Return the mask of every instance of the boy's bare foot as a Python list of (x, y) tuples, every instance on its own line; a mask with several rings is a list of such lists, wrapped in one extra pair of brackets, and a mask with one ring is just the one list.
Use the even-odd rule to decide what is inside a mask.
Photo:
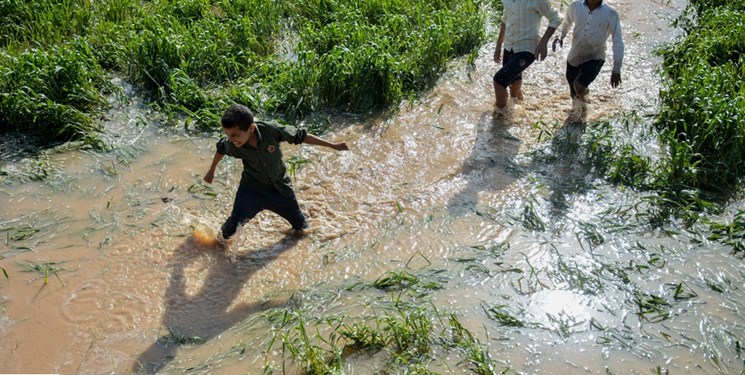
[(572, 108), (570, 111), (570, 115), (569, 117), (571, 121), (580, 122), (585, 120), (587, 115), (587, 107), (586, 103), (578, 97), (574, 97), (576, 98), (572, 98)]
[(223, 237), (222, 233), (220, 231), (216, 236), (215, 238), (218, 243), (219, 244), (224, 247), (227, 248), (228, 248), (231, 243), (232, 245), (232, 239)]
[(522, 102), (524, 99), (523, 94), (521, 90), (511, 90), (510, 93), (510, 95), (516, 103)]
[(578, 95), (578, 100), (586, 104), (591, 104), (591, 101), (587, 95), (584, 96)]
[(591, 104), (591, 100), (589, 98), (589, 89), (585, 89), (583, 92), (579, 92), (578, 90), (576, 98), (581, 101), (587, 104)]
[(508, 117), (509, 109), (510, 108), (505, 107), (501, 108), (499, 107), (495, 107), (495, 108), (492, 112), (492, 117), (495, 119), (504, 119)]

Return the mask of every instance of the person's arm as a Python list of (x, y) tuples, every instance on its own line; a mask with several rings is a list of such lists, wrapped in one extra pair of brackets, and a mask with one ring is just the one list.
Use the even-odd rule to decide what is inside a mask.
[(217, 166), (222, 159), (223, 159), (224, 155), (216, 151), (213, 157), (212, 163), (204, 177), (204, 181), (208, 183), (212, 183), (216, 169)]
[(503, 44), (505, 39), (505, 29), (506, 27), (504, 22), (502, 22), (500, 28), (500, 30), (494, 54), (494, 62), (498, 64), (501, 60), (501, 53), (503, 48)]
[(536, 47), (534, 54), (537, 60), (542, 61), (546, 58), (548, 50), (547, 47), (548, 42), (560, 25), (561, 25), (562, 21), (561, 15), (552, 7), (548, 1), (544, 1), (539, 4), (538, 8), (539, 14), (540, 14), (548, 19), (548, 27)]
[(305, 137), (303, 143), (327, 147), (340, 151), (345, 150), (349, 150), (348, 145), (344, 142), (333, 143), (325, 140), (321, 138), (308, 133)]
[(621, 84), (621, 68), (624, 56), (624, 45), (621, 28), (620, 18), (616, 17), (616, 19), (612, 27), (611, 33), (613, 40), (613, 65), (610, 83), (613, 89)]
[(560, 30), (561, 35), (556, 37), (553, 42), (552, 47), (552, 51), (556, 52), (557, 48), (557, 43), (560, 49), (561, 47), (562, 49), (564, 40), (570, 28), (573, 23), (573, 17), (572, 6), (570, 5), (567, 9), (565, 13), (564, 19), (561, 24), (561, 32)]
[(555, 32), (556, 28), (552, 27), (548, 27), (543, 36), (540, 40), (536, 48), (535, 53), (536, 59), (542, 61), (546, 58), (547, 54), (547, 44), (551, 37)]

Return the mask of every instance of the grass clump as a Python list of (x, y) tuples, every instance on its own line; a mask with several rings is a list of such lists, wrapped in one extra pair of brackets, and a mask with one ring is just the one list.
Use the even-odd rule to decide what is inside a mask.
[(0, 3), (0, 13), (5, 15), (0, 22), (0, 83), (3, 95), (0, 111), (0, 131), (36, 132), (50, 136), (44, 141), (82, 139), (95, 144), (95, 134), (109, 74), (127, 79), (172, 119), (187, 118), (186, 123), (197, 130), (214, 130), (227, 103), (242, 102), (260, 113), (269, 113), (293, 122), (314, 111), (339, 109), (363, 113), (391, 105), (430, 86), (443, 73), (449, 60), (474, 51), (484, 41), (484, 14), (481, 0), (434, 1), (375, 0), (353, 1), (293, 0), (278, 2), (271, 0), (157, 0), (141, 3), (135, 0), (113, 0), (98, 2), (40, 0), (32, 2), (11, 0)]
[(41, 137), (48, 142), (85, 138), (92, 144), (98, 140), (96, 134), (100, 129), (95, 117), (108, 105), (104, 93), (113, 89), (107, 76), (98, 64), (90, 45), (84, 40), (78, 39), (71, 43), (48, 49), (28, 50), (17, 56), (0, 54), (0, 131), (24, 131)]
[[(467, 53), (482, 43), (484, 36), (484, 21), (479, 2), (470, 0), (453, 2), (409, 1), (397, 0), (368, 0), (356, 3), (341, 2), (325, 2), (326, 12), (298, 12), (297, 22), (301, 41), (298, 45), (296, 66), (306, 72), (305, 76), (310, 77), (306, 84), (317, 89), (317, 104), (330, 107), (348, 107), (354, 111), (366, 111), (393, 103), (406, 95), (428, 87), (444, 70), (448, 61), (454, 57)], [(293, 6), (307, 6), (298, 0)]]
[(694, 2), (691, 6), (697, 7), (698, 23), (688, 31), (686, 38), (681, 42), (662, 49), (664, 88), (661, 92), (661, 109), (656, 122), (669, 149), (669, 160), (661, 170), (659, 179), (667, 182), (667, 190), (674, 191), (696, 189), (718, 194), (727, 194), (739, 183), (745, 169), (745, 126), (742, 120), (745, 115), (745, 101), (743, 81), (745, 77), (745, 62), (741, 55), (745, 48), (745, 12), (711, 3)]
[(65, 284), (60, 278), (58, 273), (65, 269), (61, 267), (63, 262), (53, 262), (37, 263), (29, 262), (23, 267), (22, 272), (34, 272), (39, 274), (39, 278), (43, 278), (43, 286), (47, 285), (49, 276), (50, 274), (55, 276), (63, 287)]
[[(365, 311), (351, 316), (345, 313), (334, 312), (324, 307), (325, 303), (315, 306), (305, 306), (301, 303), (270, 313), (274, 335), (268, 342), (267, 354), (282, 349), (282, 370), (286, 371), (287, 359), (300, 367), (303, 374), (341, 374), (354, 368), (356, 360), (367, 362), (369, 358), (377, 357), (375, 372), (386, 373), (440, 373), (432, 370), (443, 366), (453, 372), (453, 365), (467, 367), (477, 374), (492, 374), (495, 366), (486, 346), (462, 325), (455, 314), (440, 313), (419, 291), (414, 284), (396, 284), (401, 293), (381, 294), (380, 290), (364, 288), (365, 293), (372, 293), (374, 299), (367, 302)], [(276, 364), (270, 363), (268, 356), (264, 369), (264, 373), (274, 373)], [(455, 351), (456, 357), (446, 360), (443, 354)], [(394, 273), (388, 273), (388, 279), (399, 279)], [(308, 302), (313, 302), (313, 295), (307, 296)], [(344, 290), (353, 292), (358, 289), (352, 287)]]
[(732, 221), (727, 223), (709, 222), (708, 224), (712, 232), (708, 239), (721, 242), (732, 247), (732, 252), (745, 255), (745, 211), (739, 210)]

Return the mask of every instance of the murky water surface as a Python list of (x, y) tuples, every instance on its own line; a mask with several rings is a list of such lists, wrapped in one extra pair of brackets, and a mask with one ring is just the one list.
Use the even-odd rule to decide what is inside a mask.
[[(743, 371), (741, 344), (745, 338), (745, 268), (727, 249), (683, 232), (653, 231), (635, 221), (632, 206), (641, 199), (636, 193), (608, 186), (581, 165), (577, 154), (560, 143), (575, 141), (588, 129), (565, 123), (573, 112), (563, 76), (567, 48), (530, 67), (525, 76), (525, 99), (502, 118), (493, 117), (491, 77), (497, 67), (491, 60), (494, 44), (484, 45), (473, 68), (457, 62), (435, 88), (393, 115), (363, 120), (333, 116), (327, 139), (347, 141), (352, 151), (342, 153), (311, 146), (287, 146), (287, 156), (309, 161), (296, 169), (294, 181), (301, 205), (311, 219), (311, 234), (300, 240), (287, 235), (289, 225), (273, 214), (263, 213), (243, 228), (229, 253), (195, 243), (193, 228), (217, 228), (228, 213), (240, 173), (240, 162), (225, 159), (212, 186), (200, 182), (212, 158), (215, 140), (155, 130), (153, 116), (139, 103), (116, 104), (107, 123), (112, 133), (128, 140), (129, 145), (105, 156), (78, 151), (54, 152), (32, 160), (6, 155), (6, 170), (31, 163), (48, 174), (46, 181), (0, 186), (0, 229), (4, 235), (0, 264), (10, 277), (1, 279), (0, 373), (128, 373), (138, 361), (162, 373), (261, 373), (266, 356), (267, 327), (248, 323), (273, 306), (293, 303), (302, 290), (329, 290), (361, 280), (373, 281), (391, 270), (445, 270), (446, 287), (432, 296), (439, 310), (452, 312), (487, 345), (498, 365), (523, 373), (649, 373), (660, 367), (675, 373), (730, 374)], [(681, 1), (618, 0), (627, 47), (621, 88), (610, 90), (608, 63), (593, 86), (587, 121), (606, 119), (625, 111), (653, 112), (659, 87), (654, 48), (675, 38), (667, 23), (684, 6)], [(363, 312), (363, 293), (328, 296), (319, 311)], [(650, 295), (664, 296), (670, 304), (665, 316), (652, 311), (640, 316), (637, 302)], [(520, 329), (505, 326), (488, 311), (504, 311), (529, 323)], [(349, 372), (370, 374), (376, 368), (374, 359), (356, 363)], [(162, 345), (166, 337), (201, 338), (190, 345)], [(651, 155), (656, 153), (654, 142), (635, 145)], [(552, 163), (536, 157), (536, 152), (551, 154)], [(631, 128), (629, 134), (643, 133), (645, 129)], [(551, 142), (545, 132), (558, 134)]]

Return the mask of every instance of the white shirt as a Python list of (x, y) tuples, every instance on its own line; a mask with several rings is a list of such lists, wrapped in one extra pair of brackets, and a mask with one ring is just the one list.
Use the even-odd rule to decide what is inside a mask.
[(609, 5), (602, 2), (594, 11), (590, 12), (585, 0), (578, 0), (573, 2), (568, 6), (561, 32), (561, 40), (565, 37), (569, 28), (573, 24), (571, 48), (568, 54), (567, 62), (575, 67), (589, 60), (606, 60), (606, 41), (612, 34), (613, 46), (613, 73), (620, 73), (624, 55), (624, 46), (621, 29), (620, 18), (617, 11)]
[(540, 22), (542, 17), (546, 17), (549, 22), (548, 26), (557, 29), (561, 23), (561, 16), (556, 10), (552, 8), (548, 0), (502, 0), (504, 9), (502, 21), (505, 25), (505, 36), (504, 49), (516, 52), (527, 52), (534, 53), (540, 39), (539, 30)]

